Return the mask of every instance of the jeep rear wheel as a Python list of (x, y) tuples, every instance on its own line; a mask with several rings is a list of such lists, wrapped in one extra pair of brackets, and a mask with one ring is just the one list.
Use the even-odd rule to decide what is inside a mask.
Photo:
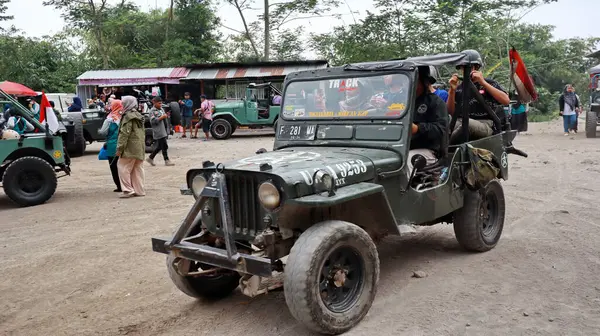
[(488, 251), (495, 247), (501, 236), (505, 218), (505, 200), (502, 186), (497, 180), (493, 180), (478, 191), (465, 190), (464, 202), (463, 207), (455, 212), (454, 217), (454, 229), (455, 235), (460, 245), (467, 250), (471, 251), (482, 252)]
[(38, 157), (29, 156), (20, 158), (10, 163), (4, 172), (2, 180), (4, 192), (12, 201), (21, 206), (32, 206), (42, 204), (49, 200), (53, 195), (57, 187), (57, 178), (53, 167), (46, 161)]
[(284, 292), (286, 301), (291, 314), (299, 321), (316, 332), (330, 334), (340, 334), (350, 329), (359, 323), (369, 311), (376, 294), (379, 277), (379, 264), (378, 253), (374, 243), (368, 234), (361, 228), (348, 222), (333, 220), (320, 223), (311, 227), (302, 234), (292, 248), (285, 267)]
[(239, 284), (240, 276), (237, 272), (228, 270), (220, 269), (213, 273), (205, 275), (189, 276), (182, 276), (178, 271), (175, 262), (179, 263), (179, 271), (192, 272), (205, 271), (215, 269), (212, 266), (184, 259), (179, 259), (169, 254), (166, 259), (168, 272), (171, 279), (178, 289), (189, 296), (196, 298), (201, 298), (214, 300), (226, 297), (237, 288)]
[(233, 129), (231, 124), (228, 120), (224, 119), (220, 118), (222, 119), (217, 119), (212, 122), (210, 130), (211, 134), (213, 138), (219, 140), (223, 140), (227, 139), (231, 136), (232, 132)]
[(586, 121), (585, 125), (586, 137), (589, 138), (596, 138), (598, 122), (598, 115), (596, 111), (588, 111), (586, 115)]

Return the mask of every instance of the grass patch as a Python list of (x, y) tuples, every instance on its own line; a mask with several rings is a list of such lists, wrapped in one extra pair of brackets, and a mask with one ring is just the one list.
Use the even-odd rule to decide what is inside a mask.
[(558, 111), (555, 112), (550, 114), (532, 114), (528, 115), (528, 121), (531, 122), (546, 122), (555, 120), (559, 118), (560, 117)]

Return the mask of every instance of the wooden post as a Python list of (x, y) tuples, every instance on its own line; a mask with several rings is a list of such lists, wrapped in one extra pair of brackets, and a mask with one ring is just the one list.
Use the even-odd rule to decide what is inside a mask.
[(200, 80), (201, 94), (202, 96), (204, 93), (204, 80)]

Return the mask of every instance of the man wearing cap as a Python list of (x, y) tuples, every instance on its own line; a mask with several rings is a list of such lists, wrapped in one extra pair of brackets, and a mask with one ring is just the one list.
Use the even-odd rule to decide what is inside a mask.
[[(509, 97), (505, 89), (497, 82), (492, 79), (485, 78), (480, 70), (483, 63), (478, 53), (474, 51), (467, 51), (476, 59), (470, 63), (472, 64), (471, 78), (475, 86), (483, 97), (485, 102), (495, 111), (501, 108), (503, 113), (503, 107), (510, 103)], [(469, 138), (472, 140), (484, 138), (492, 135), (494, 123), (485, 108), (477, 101), (475, 97), (471, 97), (469, 103), (470, 107), (469, 120)], [(448, 93), (447, 107), (450, 114), (453, 114), (456, 109), (460, 109), (462, 104), (463, 84), (458, 84), (459, 79), (458, 74), (454, 74), (449, 82), (450, 89)], [(450, 143), (458, 143), (466, 141), (462, 137), (462, 118), (459, 117), (455, 127), (451, 134), (451, 138)], [(465, 66), (459, 65), (456, 69), (463, 71)]]
[(421, 65), (418, 69), (419, 76), (418, 76), (416, 92), (417, 96), (414, 106), (413, 113), (413, 121), (411, 129), (412, 133), (409, 155), (407, 162), (410, 173), (412, 170), (412, 156), (419, 154), (425, 157), (427, 164), (435, 163), (442, 149), (443, 139), (447, 136), (448, 120), (447, 108), (443, 100), (437, 95), (431, 92), (431, 85), (435, 83), (435, 79), (431, 74), (430, 67)]

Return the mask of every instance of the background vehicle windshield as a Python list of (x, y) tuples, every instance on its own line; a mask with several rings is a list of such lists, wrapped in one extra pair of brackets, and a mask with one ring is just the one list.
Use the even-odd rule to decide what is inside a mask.
[(315, 119), (338, 118), (360, 119), (369, 118), (393, 118), (401, 116), (408, 106), (409, 88), (409, 78), (403, 74), (394, 74), (390, 75), (383, 75), (327, 79), (312, 81), (293, 81), (286, 88), (283, 104), (282, 114), (284, 119)]

